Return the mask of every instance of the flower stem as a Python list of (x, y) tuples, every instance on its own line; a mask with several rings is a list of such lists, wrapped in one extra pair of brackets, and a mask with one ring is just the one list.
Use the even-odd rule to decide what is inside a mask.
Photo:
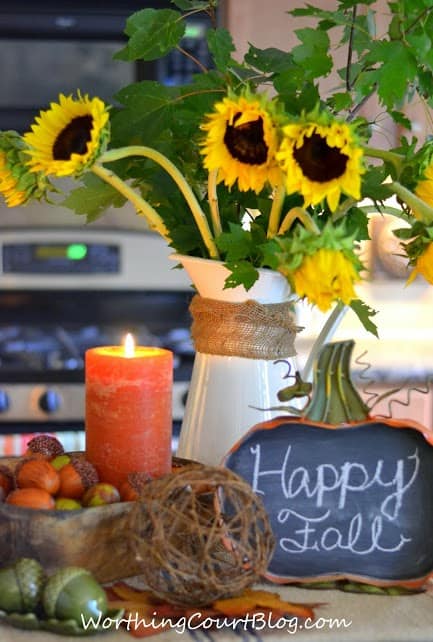
[(364, 147), (363, 150), (365, 155), (373, 158), (377, 158), (386, 161), (391, 162), (398, 171), (401, 169), (403, 158), (402, 156), (396, 153), (391, 151), (368, 147)]
[(300, 207), (294, 207), (287, 213), (282, 222), (278, 231), (278, 234), (281, 235), (288, 231), (293, 223), (297, 219), (302, 222), (306, 229), (317, 235), (320, 235), (320, 231), (318, 227), (312, 218), (305, 210)]
[(334, 223), (336, 222), (345, 216), (350, 208), (358, 202), (354, 199), (349, 197), (340, 204), (335, 212), (333, 213), (332, 218), (332, 222)]
[(217, 185), (218, 169), (210, 171), (208, 177), (208, 194), (210, 211), (214, 234), (215, 237), (222, 233), (222, 228), (219, 210), (217, 192)]
[(278, 232), (278, 228), (280, 223), (282, 207), (284, 202), (285, 194), (285, 188), (283, 184), (280, 184), (275, 190), (273, 197), (268, 226), (267, 234), (267, 238), (273, 238)]
[(373, 204), (372, 205), (358, 206), (359, 209), (367, 215), (370, 214), (387, 214), (403, 220), (409, 223), (411, 222), (411, 216), (409, 215), (401, 209), (387, 205), (383, 205), (377, 206)]
[(133, 204), (136, 209), (138, 214), (144, 216), (150, 228), (160, 234), (166, 241), (170, 243), (171, 239), (168, 231), (162, 219), (153, 207), (146, 201), (133, 189), (118, 176), (111, 171), (98, 164), (92, 165), (92, 172), (104, 181), (113, 187)]
[(329, 315), (326, 321), (314, 343), (312, 348), (309, 354), (302, 372), (302, 379), (306, 381), (310, 380), (312, 375), (314, 364), (324, 345), (331, 340), (334, 334), (345, 315), (348, 309), (340, 300)]
[(203, 241), (208, 251), (210, 258), (215, 259), (219, 259), (219, 253), (211, 233), (207, 219), (186, 179), (178, 169), (166, 156), (154, 149), (143, 146), (134, 145), (126, 147), (110, 150), (101, 155), (99, 159), (99, 163), (112, 162), (130, 156), (143, 156), (152, 160), (158, 164), (169, 174), (176, 184), (184, 197), (189, 206), (201, 235)]
[(428, 225), (433, 223), (433, 208), (429, 206), (426, 202), (421, 199), (412, 192), (396, 181), (389, 184), (389, 186), (399, 198), (405, 202), (412, 210), (415, 217)]

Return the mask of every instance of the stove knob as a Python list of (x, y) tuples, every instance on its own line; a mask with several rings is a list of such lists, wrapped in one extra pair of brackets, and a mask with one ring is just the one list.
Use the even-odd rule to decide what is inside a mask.
[(8, 395), (4, 390), (0, 390), (0, 413), (6, 412), (9, 408), (10, 404), (9, 396)]
[(52, 413), (56, 412), (59, 408), (61, 404), (61, 398), (59, 394), (55, 391), (47, 389), (39, 398), (38, 403), (41, 410), (47, 413)]

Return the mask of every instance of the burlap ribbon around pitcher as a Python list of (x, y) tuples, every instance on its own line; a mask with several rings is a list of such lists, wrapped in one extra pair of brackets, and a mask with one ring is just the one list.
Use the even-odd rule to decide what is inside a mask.
[(296, 334), (301, 328), (295, 324), (290, 302), (274, 304), (261, 304), (253, 300), (237, 303), (216, 300), (195, 295), (190, 303), (190, 309), (193, 319), (191, 330), (192, 337), (196, 351), (200, 353), (270, 360), (290, 357), (296, 354), (294, 343)]

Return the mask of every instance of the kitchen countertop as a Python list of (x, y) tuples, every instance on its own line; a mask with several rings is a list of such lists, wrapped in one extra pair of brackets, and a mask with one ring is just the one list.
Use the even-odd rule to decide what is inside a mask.
[[(277, 591), (283, 599), (300, 602), (321, 603), (316, 609), (316, 622), (311, 629), (303, 628), (296, 631), (296, 635), (304, 642), (433, 642), (433, 592), (407, 596), (386, 596), (358, 594), (332, 590), (327, 591), (309, 590), (287, 586), (279, 587), (267, 585), (261, 588)], [(190, 640), (202, 641), (229, 642), (239, 640), (260, 642), (264, 638), (268, 640), (289, 640), (294, 633), (294, 622), (281, 622), (282, 629), (262, 631), (258, 625), (253, 633), (241, 630), (237, 632), (228, 630), (211, 634), (202, 628), (184, 632)], [(45, 632), (30, 632), (17, 629), (4, 625), (0, 625), (0, 642), (76, 642), (81, 638), (66, 636), (60, 636)], [(104, 642), (131, 642), (134, 638), (124, 630), (94, 635), (87, 639)], [(172, 630), (163, 632), (154, 637), (155, 642), (171, 642), (179, 639), (179, 631)], [(335, 619), (344, 619), (347, 624), (346, 628), (338, 628)], [(334, 627), (330, 623), (330, 619), (334, 619)]]

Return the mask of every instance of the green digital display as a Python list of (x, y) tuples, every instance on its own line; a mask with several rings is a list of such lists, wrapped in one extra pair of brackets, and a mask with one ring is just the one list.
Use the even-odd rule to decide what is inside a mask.
[(204, 30), (203, 26), (198, 24), (187, 24), (186, 27), (185, 32), (185, 36), (186, 38), (190, 38), (197, 39), (203, 36)]
[(87, 245), (80, 243), (74, 243), (67, 246), (67, 251), (66, 253), (68, 258), (72, 260), (81, 260), (85, 258), (88, 250)]
[(47, 245), (40, 244), (35, 247), (35, 256), (38, 260), (67, 259), (75, 261), (78, 260), (83, 260), (87, 254), (87, 245), (80, 243), (74, 243), (70, 244), (45, 244)]
[(1, 258), (4, 273), (59, 274), (94, 274), (117, 273), (120, 269), (120, 249), (119, 245), (107, 243), (74, 241), (68, 242), (57, 241), (51, 242), (47, 241), (40, 243), (8, 243), (3, 245)]

